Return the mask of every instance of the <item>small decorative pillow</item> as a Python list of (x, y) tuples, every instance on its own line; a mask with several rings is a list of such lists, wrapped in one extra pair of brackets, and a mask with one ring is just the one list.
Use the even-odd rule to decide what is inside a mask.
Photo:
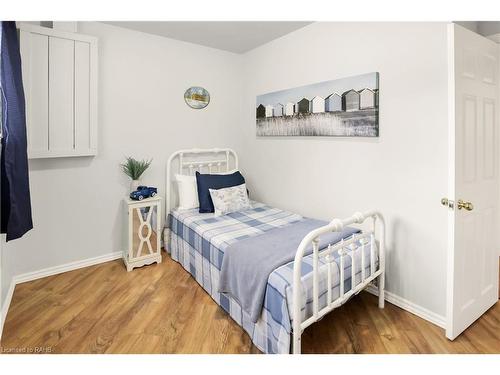
[(215, 216), (219, 216), (234, 212), (253, 208), (252, 207), (249, 200), (245, 183), (240, 185), (226, 188), (216, 189), (209, 189), (210, 195), (214, 204), (214, 208)]
[(199, 213), (214, 213), (214, 206), (210, 194), (209, 189), (218, 189), (238, 186), (245, 183), (245, 179), (239, 171), (237, 171), (231, 174), (202, 174), (197, 171), (195, 175), (196, 175), (197, 186), (199, 206)]
[(178, 188), (178, 194), (179, 202), (178, 209), (183, 210), (198, 208), (199, 204), (197, 188), (196, 177), (192, 176), (177, 174), (175, 178)]

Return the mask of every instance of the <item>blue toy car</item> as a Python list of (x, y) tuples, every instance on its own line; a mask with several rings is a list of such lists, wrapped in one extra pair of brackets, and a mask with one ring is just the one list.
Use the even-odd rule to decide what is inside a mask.
[(131, 192), (130, 197), (131, 199), (136, 200), (142, 200), (146, 198), (153, 197), (157, 194), (157, 188), (153, 187), (142, 186), (138, 186), (136, 191)]

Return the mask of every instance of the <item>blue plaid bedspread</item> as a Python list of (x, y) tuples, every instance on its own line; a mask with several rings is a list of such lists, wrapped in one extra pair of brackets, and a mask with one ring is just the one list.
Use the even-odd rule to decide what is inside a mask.
[[(219, 276), (225, 249), (230, 244), (242, 239), (258, 235), (275, 228), (279, 228), (303, 220), (302, 216), (265, 205), (254, 201), (252, 209), (217, 217), (212, 214), (200, 214), (197, 209), (172, 212), (169, 216), (170, 237), (167, 249), (173, 259), (181, 264), (196, 280), (214, 300), (218, 304), (247, 332), (256, 346), (265, 353), (289, 353), (292, 322), (293, 285), (293, 261), (276, 269), (269, 277), (261, 316), (257, 323), (253, 323), (251, 319), (234, 299), (218, 292)], [(302, 284), (303, 288), (302, 309), (302, 320), (312, 315), (312, 255), (304, 258), (302, 266)], [(326, 306), (327, 290), (327, 264), (321, 261), (319, 282), (320, 300), (320, 308)], [(336, 267), (332, 267), (333, 284), (332, 295), (335, 300), (339, 295), (339, 264), (336, 260)], [(345, 291), (349, 291), (351, 284), (351, 260), (348, 256), (344, 258)], [(360, 243), (354, 251), (356, 269), (356, 283), (361, 279), (361, 262)], [(366, 272), (369, 272), (370, 258), (370, 246), (365, 244), (365, 258)]]

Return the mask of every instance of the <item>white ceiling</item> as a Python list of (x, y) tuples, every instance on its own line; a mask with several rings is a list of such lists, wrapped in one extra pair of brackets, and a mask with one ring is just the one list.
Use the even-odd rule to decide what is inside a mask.
[(104, 22), (104, 23), (179, 40), (237, 53), (243, 53), (305, 26), (312, 22), (262, 22), (258, 21), (236, 22), (190, 22), (158, 21), (142, 22), (116, 21), (114, 22)]
[(456, 23), (470, 30), (487, 37), (493, 35), (500, 33), (500, 21), (453, 21)]

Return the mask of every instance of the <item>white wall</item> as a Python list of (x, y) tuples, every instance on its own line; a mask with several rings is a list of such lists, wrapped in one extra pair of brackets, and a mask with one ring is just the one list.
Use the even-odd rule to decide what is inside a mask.
[(3, 233), (0, 237), (0, 292), (1, 290), (0, 299), (0, 340), (2, 335), (3, 327), (10, 303), (10, 299), (12, 295), (13, 290), (9, 289), (13, 286), (14, 271), (11, 266), (7, 266), (6, 262), (7, 254), (5, 250), (6, 246), (5, 240), (5, 236)]
[[(30, 160), (30, 174), (34, 227), (24, 238), (3, 246), (2, 302), (6, 295), (12, 276), (123, 250), (123, 212), (122, 199), (128, 191), (129, 181), (121, 172), (119, 164), (128, 154), (138, 158), (153, 158), (153, 164), (144, 176), (143, 183), (158, 186), (163, 194), (165, 162), (170, 153), (180, 148), (199, 147), (237, 147), (240, 129), (236, 125), (240, 118), (241, 56), (227, 52), (102, 24), (81, 22), (79, 32), (99, 37), (99, 153), (97, 157)], [(211, 94), (210, 106), (202, 110), (191, 109), (184, 102), (183, 95), (186, 89), (194, 85), (204, 86)]]
[[(389, 291), (439, 315), (445, 316), (447, 211), (440, 206), (440, 200), (447, 192), (447, 57), (446, 23), (315, 23), (251, 51), (244, 56), (245, 95), (242, 121), (238, 122), (242, 136), (247, 141), (240, 152), (240, 163), (247, 177), (253, 197), (276, 206), (323, 219), (348, 216), (357, 210), (380, 209), (386, 217), (388, 249), (387, 270), (388, 274), (387, 287)], [(255, 134), (255, 97), (260, 94), (374, 71), (380, 72), (380, 137), (376, 139), (346, 138), (257, 138)]]

